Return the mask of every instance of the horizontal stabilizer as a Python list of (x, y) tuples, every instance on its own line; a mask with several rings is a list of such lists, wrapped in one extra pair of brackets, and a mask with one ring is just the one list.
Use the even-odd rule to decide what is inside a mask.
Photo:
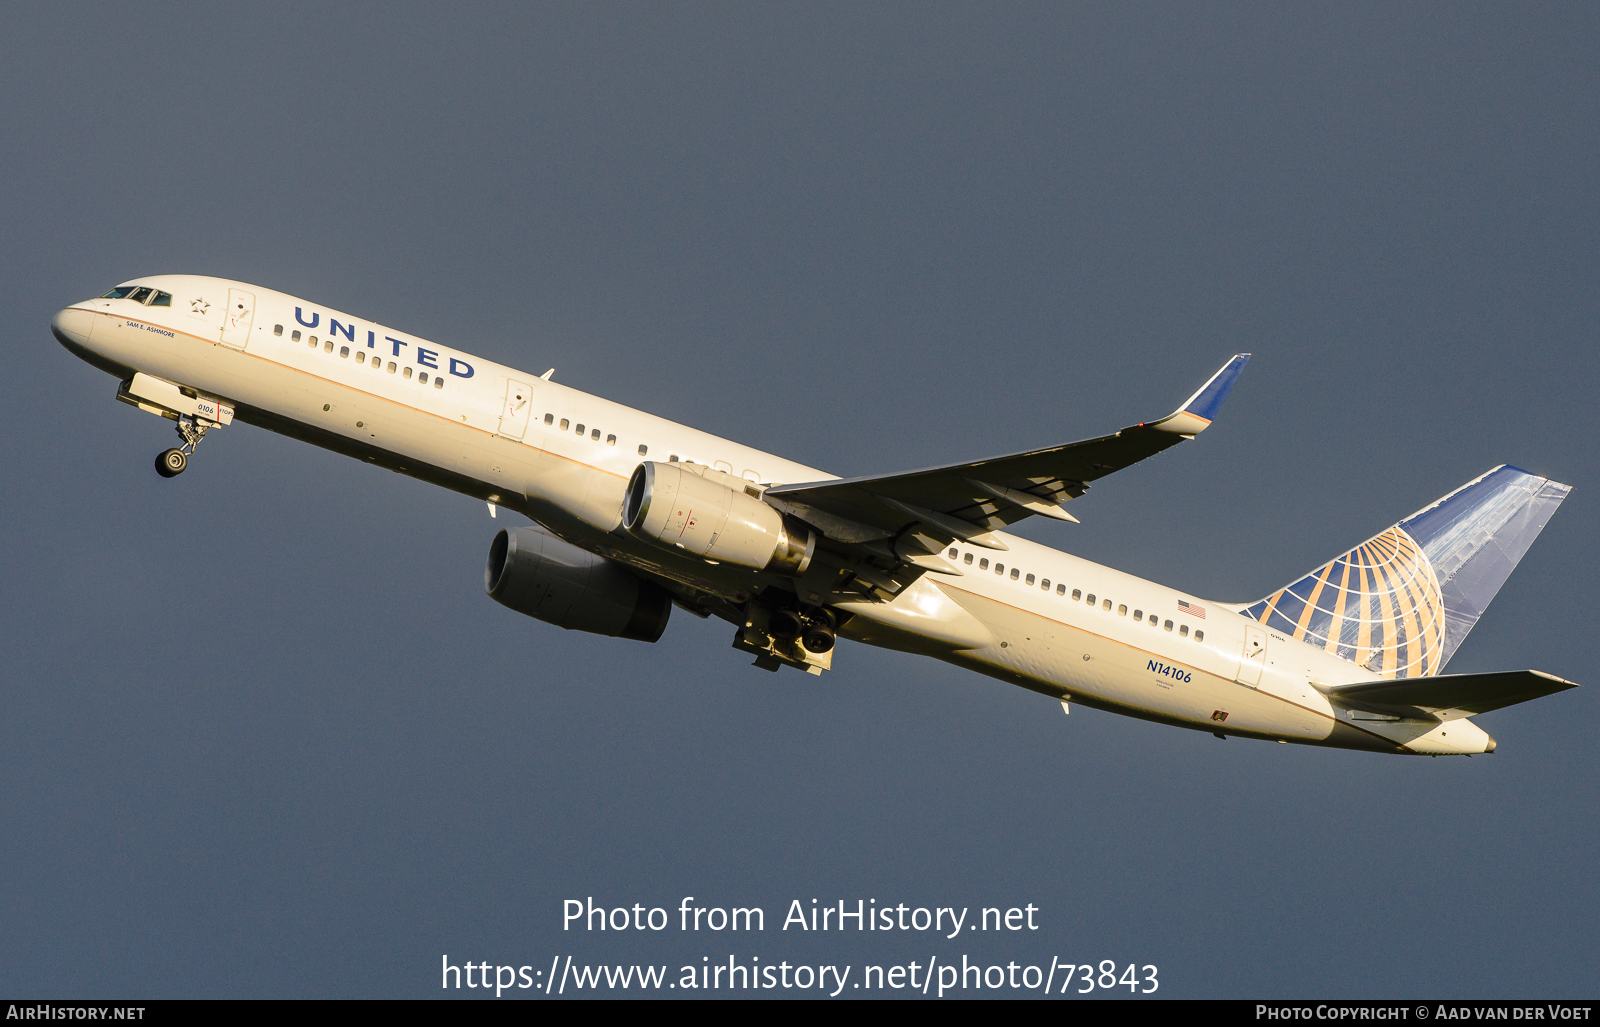
[(1357, 709), (1369, 709), (1403, 716), (1422, 711), (1445, 720), (1474, 715), (1578, 687), (1576, 683), (1534, 670), (1429, 676), (1351, 684), (1325, 690), (1329, 699), (1337, 704)]

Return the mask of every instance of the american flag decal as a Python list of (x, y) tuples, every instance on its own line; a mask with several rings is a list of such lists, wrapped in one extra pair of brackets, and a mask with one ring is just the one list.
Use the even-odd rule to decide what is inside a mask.
[(1206, 619), (1206, 612), (1204, 608), (1196, 604), (1192, 604), (1186, 601), (1178, 600), (1178, 606), (1180, 610), (1193, 616), (1197, 619)]

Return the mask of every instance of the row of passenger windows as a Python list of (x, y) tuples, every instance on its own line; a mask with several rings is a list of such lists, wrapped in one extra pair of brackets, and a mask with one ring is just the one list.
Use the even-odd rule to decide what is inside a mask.
[[(575, 429), (575, 435), (583, 437), (587, 430), (589, 438), (593, 441), (600, 441), (602, 433), (599, 428), (586, 428), (586, 424), (578, 423)], [(567, 431), (571, 425), (570, 418), (561, 418), (559, 422), (559, 430)], [(617, 443), (617, 436), (609, 433), (605, 437), (606, 445), (614, 447)], [(546, 413), (543, 420), (545, 425), (549, 426), (554, 424), (555, 418), (552, 413)], [(648, 447), (644, 445), (639, 445), (639, 455), (646, 455)]]
[(171, 294), (148, 287), (128, 286), (122, 286), (111, 290), (100, 298), (116, 299), (127, 298), (148, 306), (170, 306), (172, 298)]
[[(374, 353), (369, 365), (375, 370), (383, 370), (385, 366), (380, 354)], [(432, 376), (433, 388), (442, 389), (444, 385), (444, 375), (435, 372)], [(323, 352), (330, 354), (334, 352), (335, 342), (330, 338), (320, 343)], [(355, 362), (359, 365), (367, 363), (367, 353), (359, 348), (355, 352)], [(430, 374), (426, 370), (416, 374), (416, 380), (424, 386), (430, 382)], [(350, 358), (352, 348), (348, 345), (340, 345), (338, 354), (341, 359)], [(313, 335), (306, 338), (308, 347), (313, 350), (319, 348), (319, 338)], [(393, 374), (402, 368), (394, 361), (388, 361), (386, 373)], [(409, 366), (404, 366), (402, 377), (406, 379), (413, 379), (414, 369)], [(294, 329), (290, 336), (291, 340), (297, 342), (302, 339), (302, 332)], [(275, 325), (273, 334), (280, 337), (283, 333), (283, 325)]]
[[(1081, 589), (1072, 589), (1070, 595), (1072, 602), (1082, 601), (1092, 608), (1098, 608), (1105, 612), (1113, 611), (1114, 602), (1108, 598), (1098, 597), (1092, 592), (1085, 597)], [(1132, 611), (1133, 620), (1169, 631), (1174, 630), (1175, 622), (1169, 619), (1164, 621), (1152, 612), (1147, 619), (1144, 611), (1136, 609)], [(1027, 586), (1034, 586), (1037, 577), (1030, 572), (1024, 576), (1018, 567), (1010, 567), (1009, 578), (1014, 581), (1024, 581)], [(957, 548), (952, 547), (947, 554), (953, 560), (961, 557), (963, 564), (970, 565), (974, 564), (974, 554), (970, 552), (962, 556)], [(1054, 595), (1066, 597), (1068, 591), (1066, 584), (1058, 583), (1054, 585)], [(1052, 591), (1052, 583), (1049, 578), (1038, 579), (1039, 587), (1046, 592)], [(1007, 570), (1005, 563), (995, 562), (993, 569), (997, 575), (1006, 576)], [(1129, 610), (1125, 604), (1114, 604), (1117, 616), (1128, 616)], [(1189, 637), (1190, 631), (1188, 624), (1177, 624), (1177, 632), (1182, 637)], [(990, 566), (989, 558), (979, 558), (977, 564), (978, 570), (988, 570)], [(1192, 637), (1197, 641), (1204, 641), (1204, 631), (1195, 630)]]
[[(582, 423), (574, 424), (570, 418), (557, 418), (555, 414), (547, 412), (543, 417), (544, 424), (563, 432), (571, 430), (579, 437), (587, 436), (591, 441), (600, 441), (602, 434), (601, 429), (589, 427)], [(762, 480), (759, 473), (753, 470), (745, 470), (741, 476), (746, 480), (758, 483)], [(732, 465), (724, 461), (718, 461), (710, 466), (729, 474), (733, 473)], [(693, 461), (674, 453), (668, 456), (668, 463), (693, 463)], [(637, 454), (642, 457), (647, 456), (649, 452), (649, 445), (640, 443), (637, 448)], [(604, 443), (613, 447), (617, 445), (617, 436), (613, 434), (606, 434)]]

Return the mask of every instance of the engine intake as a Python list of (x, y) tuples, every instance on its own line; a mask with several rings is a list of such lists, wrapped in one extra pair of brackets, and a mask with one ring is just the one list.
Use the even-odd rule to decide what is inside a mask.
[(648, 642), (656, 642), (665, 630), (672, 606), (666, 590), (631, 573), (621, 565), (571, 545), (536, 527), (519, 527), (498, 531), (491, 545), (485, 573), (487, 595), (512, 610), (564, 628)]
[(746, 492), (742, 480), (699, 465), (646, 461), (637, 468), (629, 483), (623, 506), (623, 522), (628, 532), (650, 544), (754, 570), (796, 576), (805, 572), (816, 550), (816, 538), (808, 527)]

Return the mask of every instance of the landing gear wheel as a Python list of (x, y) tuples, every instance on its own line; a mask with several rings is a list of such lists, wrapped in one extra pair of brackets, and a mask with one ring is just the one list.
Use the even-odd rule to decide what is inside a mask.
[(805, 632), (802, 638), (802, 644), (807, 651), (819, 655), (829, 652), (835, 645), (835, 634), (829, 627), (821, 623), (813, 623)]
[(783, 641), (791, 641), (800, 637), (805, 629), (806, 623), (796, 611), (785, 609), (774, 612), (769, 620), (768, 630), (773, 637)]
[(187, 463), (187, 456), (180, 449), (168, 449), (156, 457), (155, 466), (159, 474), (167, 478), (175, 477), (186, 469)]

